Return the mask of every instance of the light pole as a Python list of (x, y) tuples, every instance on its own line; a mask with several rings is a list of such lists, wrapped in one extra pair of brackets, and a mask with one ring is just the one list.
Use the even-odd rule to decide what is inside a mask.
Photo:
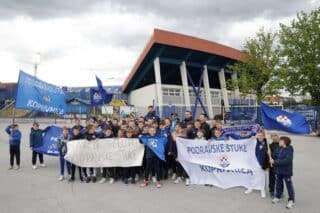
[(41, 57), (39, 52), (37, 53), (35, 53), (32, 57), (32, 62), (34, 66), (34, 76), (37, 77), (37, 69), (40, 64), (41, 60)]

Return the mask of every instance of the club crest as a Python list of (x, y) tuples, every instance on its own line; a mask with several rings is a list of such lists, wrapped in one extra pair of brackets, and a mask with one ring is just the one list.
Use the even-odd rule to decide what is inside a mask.
[(283, 126), (290, 127), (292, 124), (291, 120), (286, 116), (284, 115), (278, 115), (276, 119), (278, 123), (282, 124)]
[(149, 142), (150, 145), (155, 148), (157, 147), (157, 145), (156, 141), (153, 140)]
[(219, 158), (219, 165), (224, 168), (228, 167), (230, 164), (229, 160), (227, 155), (221, 155)]

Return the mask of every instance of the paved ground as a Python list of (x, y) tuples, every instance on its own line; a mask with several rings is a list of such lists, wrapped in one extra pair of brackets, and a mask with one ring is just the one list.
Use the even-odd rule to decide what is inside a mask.
[[(6, 121), (0, 119), (0, 213), (30, 212), (34, 213), (53, 212), (57, 213), (74, 212), (80, 213), (115, 212), (139, 212), (165, 213), (178, 212), (189, 213), (224, 212), (241, 213), (250, 212), (269, 213), (282, 212), (286, 211), (284, 201), (276, 205), (271, 204), (270, 198), (262, 199), (258, 192), (245, 196), (243, 187), (226, 190), (195, 185), (187, 187), (182, 184), (176, 185), (168, 181), (164, 182), (163, 188), (157, 189), (153, 186), (142, 189), (137, 185), (125, 186), (119, 182), (113, 185), (95, 183), (86, 184), (77, 182), (72, 184), (65, 182), (58, 182), (58, 162), (56, 157), (45, 157), (47, 168), (32, 170), (31, 165), (31, 152), (28, 146), (28, 139), (30, 123), (21, 124), (20, 128), (23, 134), (22, 147), (22, 168), (18, 171), (8, 171), (9, 158), (8, 147), (8, 138), (4, 131)], [(300, 136), (292, 136), (295, 151), (294, 168), (294, 181), (297, 201), (296, 206), (291, 212), (320, 213), (318, 206), (320, 190), (320, 174), (319, 170), (320, 154), (320, 138)]]

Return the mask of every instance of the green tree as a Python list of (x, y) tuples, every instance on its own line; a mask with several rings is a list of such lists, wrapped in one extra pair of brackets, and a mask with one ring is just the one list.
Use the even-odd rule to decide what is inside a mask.
[(302, 12), (298, 13), (296, 18), (288, 25), (280, 24), (279, 40), (281, 47), (281, 67), (283, 67), (285, 71), (282, 76), (285, 87), (292, 95), (309, 93), (311, 95), (313, 104), (320, 106), (320, 32), (320, 7), (308, 13)]
[(271, 95), (278, 94), (278, 92), (281, 87), (281, 80), (278, 73), (282, 69), (278, 66), (279, 62), (279, 47), (276, 42), (277, 34), (269, 32), (265, 32), (264, 29), (260, 29), (258, 33), (252, 38), (247, 39), (244, 45), (243, 50), (246, 54), (245, 60), (235, 63), (234, 65), (229, 66), (231, 70), (237, 72), (238, 78), (237, 80), (229, 82), (229, 87), (238, 86), (241, 92), (246, 93), (251, 93), (256, 94), (257, 98), (259, 102), (267, 95)]

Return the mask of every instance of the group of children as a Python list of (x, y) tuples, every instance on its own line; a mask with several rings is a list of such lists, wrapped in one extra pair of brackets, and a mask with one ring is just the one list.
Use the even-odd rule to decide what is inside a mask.
[[(60, 170), (60, 181), (65, 180), (64, 173), (66, 169), (70, 182), (75, 181), (75, 173), (78, 167), (80, 181), (88, 183), (91, 182), (95, 183), (100, 176), (99, 183), (104, 184), (108, 177), (110, 185), (119, 179), (126, 185), (130, 183), (135, 184), (139, 179), (140, 175), (144, 177), (140, 187), (147, 187), (152, 180), (159, 189), (162, 186), (160, 181), (168, 179), (170, 174), (174, 183), (179, 183), (184, 179), (186, 185), (190, 185), (190, 180), (188, 175), (177, 159), (177, 149), (175, 141), (177, 137), (192, 139), (208, 140), (212, 139), (217, 140), (225, 140), (228, 135), (224, 133), (221, 120), (214, 120), (211, 127), (207, 121), (206, 115), (201, 114), (197, 120), (193, 119), (189, 111), (185, 112), (184, 119), (180, 121), (174, 112), (171, 117), (161, 120), (155, 113), (152, 106), (149, 106), (147, 115), (139, 117), (136, 119), (132, 116), (127, 116), (119, 122), (117, 119), (108, 120), (103, 116), (99, 114), (98, 119), (92, 117), (86, 120), (86, 125), (82, 127), (80, 119), (75, 119), (75, 125), (70, 129), (63, 126), (63, 132), (58, 143)], [(161, 159), (146, 145), (142, 167), (121, 168), (117, 167), (107, 168), (81, 168), (65, 160), (64, 157), (67, 152), (67, 141), (83, 139), (90, 141), (100, 138), (139, 138), (142, 144), (147, 140), (153, 140), (160, 137), (165, 137), (167, 142), (165, 146), (165, 159)], [(269, 170), (269, 191), (274, 203), (278, 203), (283, 196), (283, 182), (285, 182), (289, 196), (287, 208), (292, 208), (295, 200), (292, 182), (292, 174), (293, 150), (290, 138), (286, 137), (279, 137), (275, 134), (271, 135), (272, 143), (268, 145), (263, 128), (256, 135), (257, 140), (256, 153), (257, 160), (262, 169)], [(17, 124), (12, 124), (6, 128), (6, 132), (10, 135), (10, 169), (13, 169), (14, 157), (16, 157), (16, 165), (15, 169), (19, 169), (20, 163), (20, 148), (21, 134)], [(39, 129), (39, 124), (35, 123), (31, 129), (30, 138), (30, 147), (34, 148), (42, 145), (42, 138), (43, 134), (46, 130)], [(39, 155), (40, 165), (44, 167), (43, 155), (33, 150), (32, 155), (32, 165), (35, 170), (37, 157)], [(252, 137), (252, 135), (243, 135), (239, 134), (238, 139)], [(266, 197), (265, 190), (261, 190), (261, 196)], [(252, 192), (252, 189), (246, 189), (246, 194)]]

